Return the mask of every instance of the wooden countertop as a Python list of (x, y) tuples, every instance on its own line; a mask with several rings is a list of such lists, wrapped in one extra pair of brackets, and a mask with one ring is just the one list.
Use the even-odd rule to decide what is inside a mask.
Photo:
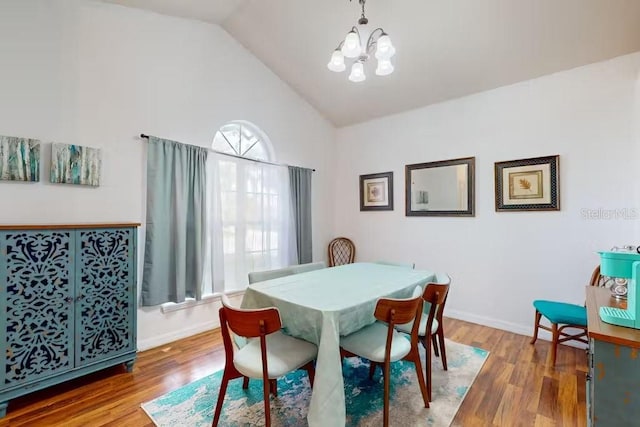
[(626, 308), (626, 300), (618, 300), (612, 297), (609, 289), (598, 287), (586, 286), (586, 301), (588, 321), (588, 336), (595, 339), (629, 347), (640, 348), (640, 329), (636, 329), (613, 325), (602, 321), (599, 315), (599, 307), (606, 306), (622, 308)]
[(83, 223), (81, 224), (38, 224), (18, 225), (20, 224), (12, 225), (0, 225), (0, 230), (29, 230), (62, 229), (75, 229), (98, 228), (115, 228), (138, 227), (142, 224), (138, 223)]

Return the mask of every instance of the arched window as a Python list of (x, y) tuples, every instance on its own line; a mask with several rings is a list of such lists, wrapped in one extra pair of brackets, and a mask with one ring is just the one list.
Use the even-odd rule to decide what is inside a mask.
[(211, 280), (205, 280), (204, 294), (244, 289), (248, 283), (248, 272), (280, 268), (291, 264), (297, 259), (293, 224), (290, 214), (290, 201), (288, 172), (286, 167), (273, 164), (275, 158), (273, 149), (267, 135), (256, 126), (246, 121), (233, 121), (222, 126), (215, 134), (212, 144), (213, 151), (230, 155), (212, 154), (211, 159), (212, 164), (211, 211), (212, 230), (216, 230), (210, 237), (213, 258), (218, 260), (218, 267), (211, 270)]
[(274, 161), (274, 155), (272, 146), (267, 136), (256, 126), (249, 122), (240, 120), (230, 122), (222, 126), (216, 133), (213, 140), (212, 148), (217, 151), (245, 158), (268, 161)]

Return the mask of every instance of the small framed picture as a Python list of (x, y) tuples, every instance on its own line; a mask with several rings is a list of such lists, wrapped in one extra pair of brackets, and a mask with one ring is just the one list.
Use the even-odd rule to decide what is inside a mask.
[(393, 210), (393, 172), (387, 172), (375, 174), (360, 175), (360, 211), (367, 211)]
[(551, 156), (500, 162), (495, 162), (495, 211), (560, 210), (559, 181), (559, 155)]

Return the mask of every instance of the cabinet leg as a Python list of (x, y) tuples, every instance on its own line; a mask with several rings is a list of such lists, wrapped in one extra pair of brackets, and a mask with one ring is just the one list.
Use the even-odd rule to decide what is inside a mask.
[(6, 413), (8, 405), (9, 402), (7, 401), (5, 402), (1, 402), (0, 405), (0, 418), (4, 418), (6, 415)]
[(130, 373), (133, 371), (133, 368), (135, 360), (132, 360), (124, 362), (125, 367), (127, 372)]

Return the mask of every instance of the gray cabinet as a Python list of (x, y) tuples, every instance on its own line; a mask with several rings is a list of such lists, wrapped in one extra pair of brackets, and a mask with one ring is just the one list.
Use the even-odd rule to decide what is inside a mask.
[(640, 418), (640, 330), (611, 325), (601, 321), (598, 312), (599, 306), (620, 306), (620, 302), (613, 299), (607, 288), (587, 288), (587, 302), (589, 342), (588, 370), (586, 388), (587, 425), (595, 427), (624, 427), (638, 425)]
[(0, 226), (0, 342), (3, 346), (0, 370), (0, 417), (5, 416), (8, 402), (12, 398), (111, 366), (122, 363), (131, 371), (136, 355), (136, 256), (137, 224), (119, 224), (115, 225), (49, 226)]

